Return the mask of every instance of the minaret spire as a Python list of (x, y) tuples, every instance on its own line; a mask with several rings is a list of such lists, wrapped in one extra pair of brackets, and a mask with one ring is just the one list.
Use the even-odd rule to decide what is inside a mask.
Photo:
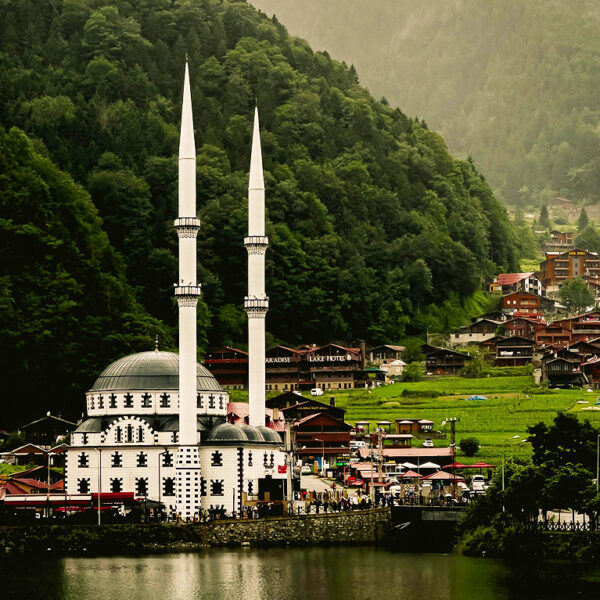
[(197, 320), (196, 309), (201, 287), (197, 283), (196, 255), (197, 251), (196, 240), (200, 222), (196, 215), (196, 155), (188, 61), (186, 61), (184, 80), (179, 155), (179, 179), (178, 218), (173, 222), (179, 238), (179, 273), (178, 282), (175, 287), (175, 295), (178, 301), (179, 323), (179, 447), (176, 464), (177, 472), (177, 510), (182, 518), (191, 518), (198, 510), (200, 494), (200, 466), (198, 448), (196, 397), (197, 391), (196, 367), (197, 361)]
[(268, 298), (265, 293), (265, 255), (268, 245), (268, 239), (265, 235), (265, 197), (258, 111), (255, 107), (248, 194), (248, 236), (244, 241), (248, 254), (248, 295), (245, 299), (245, 308), (248, 315), (249, 363), (249, 424), (253, 426), (265, 426), (265, 319), (269, 303)]

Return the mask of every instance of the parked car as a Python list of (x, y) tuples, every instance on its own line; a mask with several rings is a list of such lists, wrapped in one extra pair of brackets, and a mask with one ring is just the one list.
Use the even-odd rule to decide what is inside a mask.
[(472, 478), (471, 484), (471, 488), (472, 490), (477, 492), (481, 492), (485, 491), (485, 479), (484, 475), (474, 475)]
[(324, 392), (322, 388), (312, 388), (310, 394), (311, 392), (311, 396), (321, 396), (325, 393)]
[(360, 440), (351, 440), (349, 443), (349, 447), (353, 450), (361, 448), (366, 448), (368, 447), (368, 443), (364, 441)]
[(312, 472), (312, 470), (310, 466), (308, 465), (303, 465), (301, 468), (301, 473), (302, 475), (307, 474), (311, 474)]
[(422, 446), (427, 448), (431, 448), (434, 447), (434, 444), (432, 440), (431, 439), (427, 439), (423, 441)]

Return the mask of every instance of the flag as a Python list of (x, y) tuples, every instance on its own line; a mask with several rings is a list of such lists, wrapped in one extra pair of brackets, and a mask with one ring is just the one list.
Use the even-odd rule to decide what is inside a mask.
[(287, 465), (278, 465), (278, 473), (286, 473), (287, 471)]

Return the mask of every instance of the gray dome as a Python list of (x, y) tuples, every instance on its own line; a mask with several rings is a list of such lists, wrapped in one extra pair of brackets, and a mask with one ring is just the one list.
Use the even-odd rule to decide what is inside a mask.
[[(117, 360), (104, 369), (98, 377), (89, 391), (128, 390), (179, 390), (179, 357), (176, 353), (157, 351), (150, 351), (130, 355)], [(202, 364), (197, 363), (197, 383), (198, 391), (223, 391), (215, 378)]]
[(247, 437), (249, 441), (256, 442), (264, 442), (265, 439), (262, 433), (258, 428), (247, 425), (242, 425), (238, 427), (243, 430)]
[(248, 438), (245, 432), (242, 428), (229, 423), (224, 423), (214, 427), (210, 432), (206, 441), (222, 441), (229, 442), (236, 441), (247, 442)]
[(262, 433), (265, 442), (276, 443), (281, 444), (282, 440), (280, 436), (277, 432), (272, 429), (268, 428), (264, 426), (259, 426), (255, 428)]

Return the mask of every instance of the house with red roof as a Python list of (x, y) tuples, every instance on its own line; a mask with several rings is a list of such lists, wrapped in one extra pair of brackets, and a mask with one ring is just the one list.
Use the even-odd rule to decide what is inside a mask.
[(526, 272), (524, 273), (505, 273), (497, 275), (489, 287), (489, 291), (495, 293), (507, 294), (521, 291), (535, 294), (540, 296), (544, 293), (544, 288), (541, 282), (537, 277), (535, 272)]

